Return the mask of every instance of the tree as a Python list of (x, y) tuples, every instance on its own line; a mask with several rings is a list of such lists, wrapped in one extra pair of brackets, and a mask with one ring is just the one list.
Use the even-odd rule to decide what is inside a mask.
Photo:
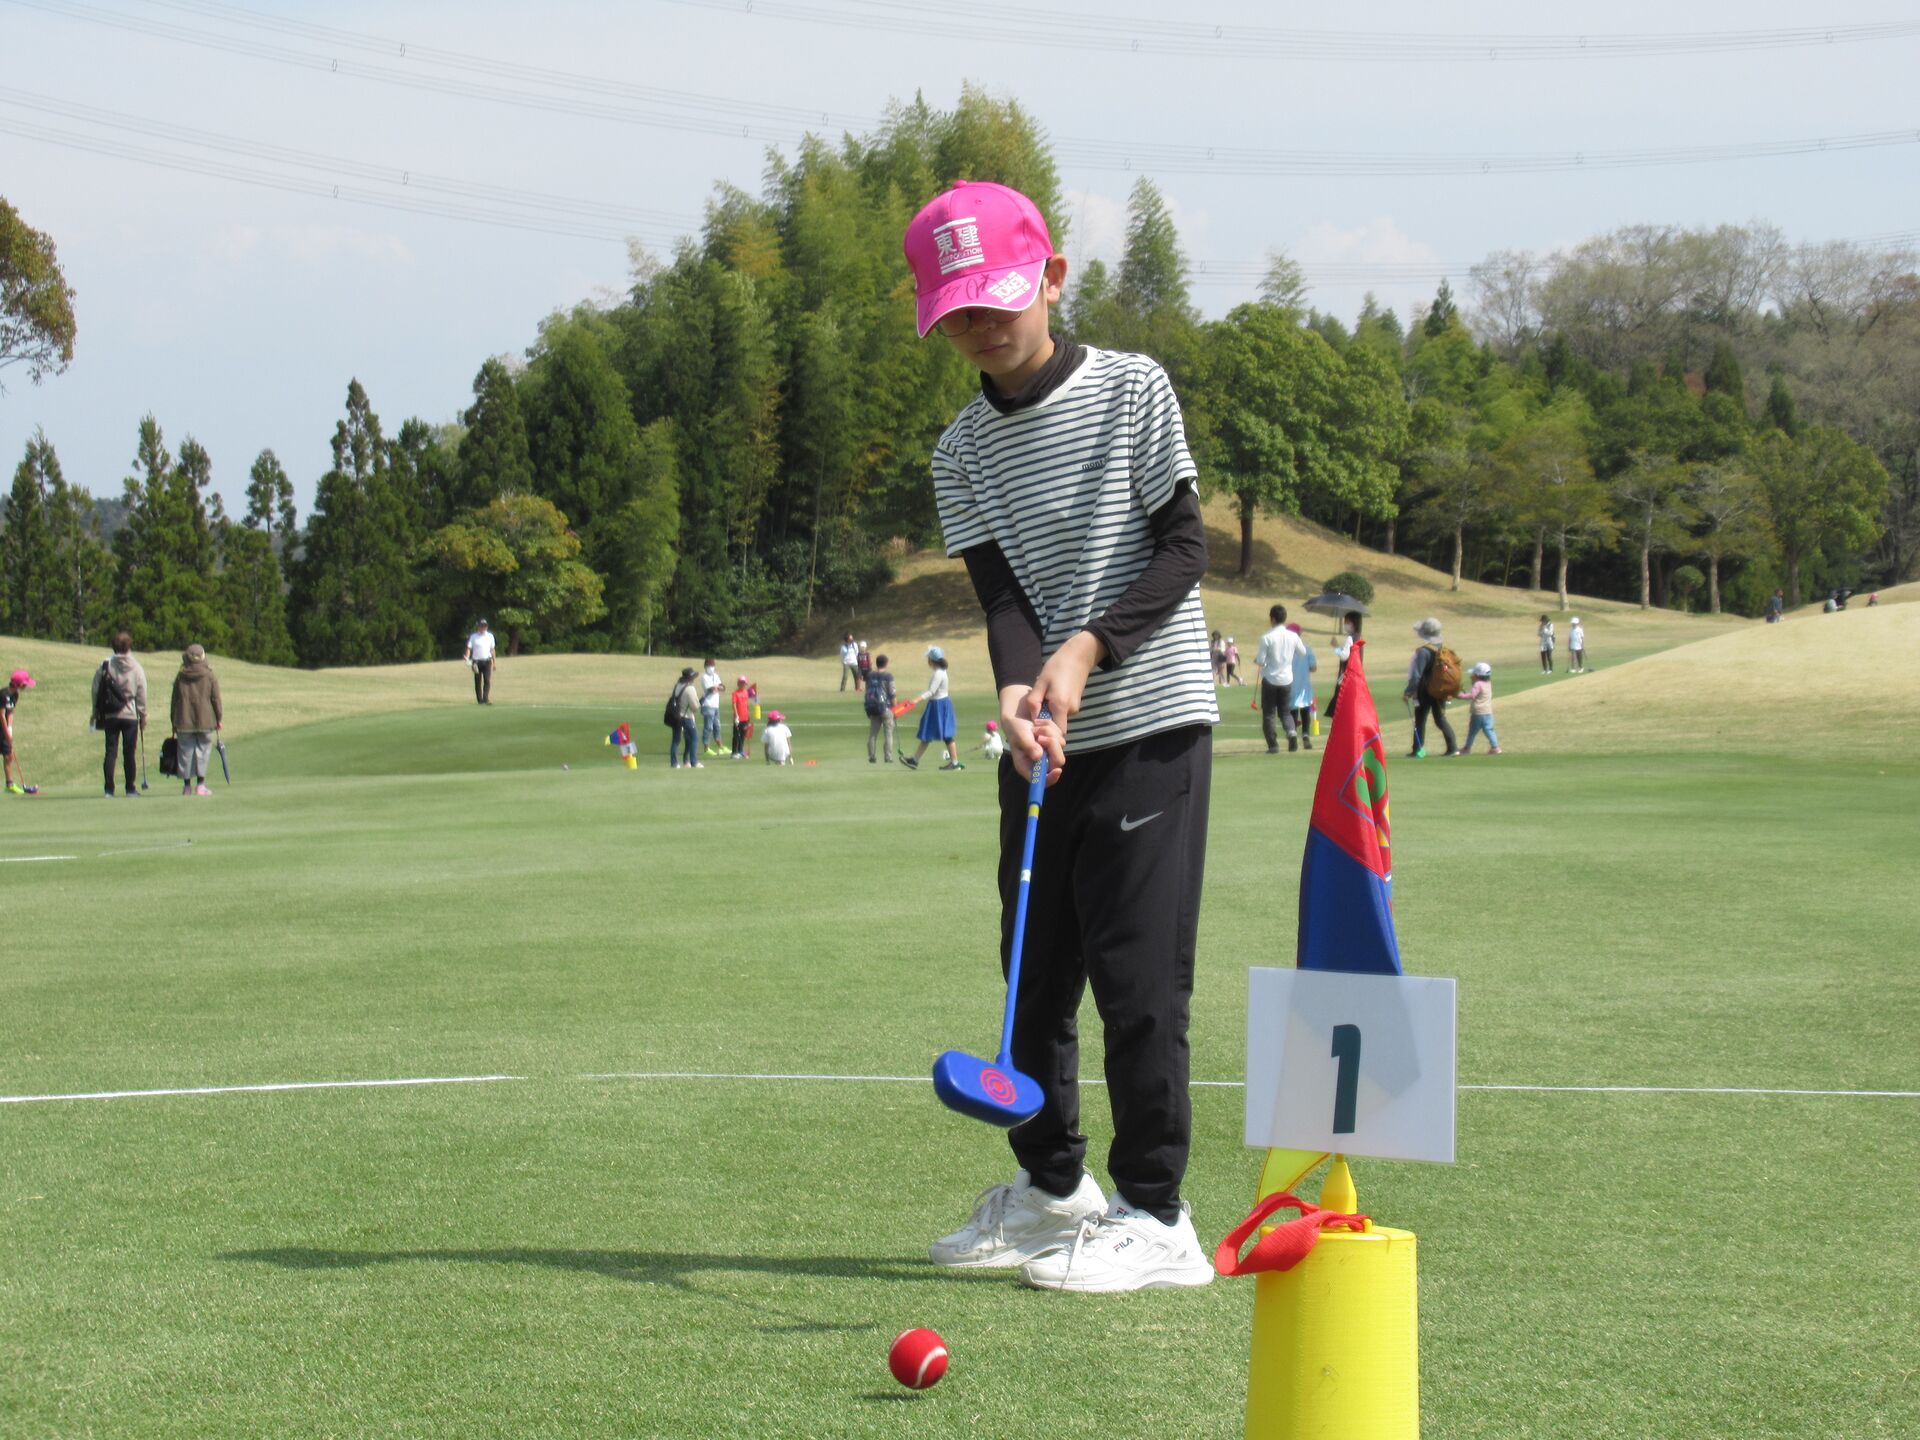
[(1773, 378), (1762, 414), (1760, 423), (1790, 437), (1798, 434), (1800, 427), (1792, 395), (1782, 376), (1776, 374)]
[(1423, 322), (1422, 329), (1428, 337), (1440, 337), (1459, 325), (1458, 312), (1448, 281), (1443, 277)]
[(50, 492), (59, 482), (58, 458), (42, 431), (35, 431), (15, 472), (12, 489), (4, 505), (4, 529), (0, 531), (0, 631), (29, 638), (50, 638), (57, 635), (55, 607), (57, 556), (49, 515)]
[(291, 666), (296, 658), (289, 629), (282, 570), (274, 550), (272, 534), (265, 528), (225, 521), (215, 531), (222, 563), (218, 583), (218, 599), (228, 623), (227, 653), (250, 663)]
[(268, 534), (280, 542), (283, 552), (289, 553), (298, 536), (297, 516), (292, 482), (271, 448), (261, 450), (250, 469), (245, 526)]
[(1514, 481), (1519, 519), (1558, 551), (1558, 592), (1560, 609), (1566, 609), (1570, 556), (1585, 549), (1610, 544), (1619, 530), (1608, 509), (1606, 489), (1593, 475), (1583, 431), (1584, 403), (1576, 396), (1563, 398), (1512, 437), (1502, 455)]
[(1778, 432), (1767, 435), (1758, 448), (1755, 470), (1767, 498), (1770, 521), (1786, 564), (1789, 604), (1801, 604), (1801, 572), (1806, 561), (1832, 545), (1856, 551), (1870, 545), (1879, 533), (1879, 512), (1889, 484), (1885, 470), (1871, 452), (1832, 427), (1813, 425), (1805, 427), (1797, 439)]
[(1710, 614), (1721, 614), (1721, 583), (1723, 563), (1730, 559), (1745, 558), (1766, 550), (1772, 543), (1765, 492), (1750, 473), (1727, 463), (1708, 463), (1692, 467), (1685, 495), (1695, 520), (1694, 546), (1708, 561), (1707, 576)]
[(414, 568), (419, 539), (411, 527), (411, 509), (388, 481), (388, 452), (377, 416), (357, 378), (349, 384), (345, 418), (338, 422), (332, 442), (333, 466), (320, 480), (292, 577), (291, 624), (300, 661), (309, 665), (354, 665), (425, 660), (433, 654), (432, 635), (422, 614), (422, 596)]
[(1639, 558), (1639, 605), (1643, 610), (1651, 607), (1651, 555), (1655, 549), (1670, 550), (1684, 547), (1690, 538), (1687, 527), (1694, 518), (1687, 500), (1688, 471), (1669, 456), (1636, 451), (1629, 455), (1627, 466), (1609, 487), (1615, 511), (1622, 522), (1622, 532), (1631, 540)]
[(1261, 303), (1284, 311), (1297, 312), (1303, 309), (1309, 289), (1302, 267), (1282, 250), (1269, 251), (1267, 269), (1261, 281), (1259, 294)]
[(518, 493), (493, 500), (436, 532), (427, 540), (426, 553), (461, 597), (493, 615), (508, 634), (508, 656), (517, 655), (524, 640), (585, 625), (604, 613), (603, 582), (593, 569), (579, 560), (582, 545), (557, 507), (542, 497)]
[(1361, 352), (1352, 367), (1317, 334), (1301, 329), (1287, 312), (1263, 304), (1243, 305), (1201, 332), (1198, 391), (1211, 402), (1196, 416), (1209, 461), (1201, 466), (1209, 487), (1235, 496), (1242, 525), (1238, 574), (1251, 573), (1254, 513), (1295, 513), (1307, 496), (1375, 515), (1390, 514), (1397, 475), (1387, 458), (1405, 441), (1405, 409), (1389, 369), (1369, 352)]
[(1143, 175), (1135, 184), (1129, 197), (1127, 235), (1113, 293), (1114, 330), (1105, 340), (1114, 347), (1152, 354), (1178, 379), (1184, 373), (1199, 317), (1190, 300), (1186, 261), (1171, 211), (1155, 183)]
[(183, 442), (177, 463), (168, 454), (158, 422), (150, 414), (141, 421), (134, 473), (124, 482), (128, 524), (116, 535), (120, 586), (119, 600), (136, 647), (143, 649), (182, 649), (193, 642), (223, 650), (227, 637), (225, 618), (216, 600), (215, 549), (203, 492), (211, 483), (211, 456), (190, 436)]
[(602, 520), (595, 541), (605, 578), (608, 621), (614, 645), (623, 649), (651, 651), (665, 610), (667, 592), (677, 568), (680, 519), (673, 421), (661, 418), (641, 431), (635, 459), (636, 479), (632, 495), (618, 510)]
[(458, 509), (478, 507), (502, 495), (533, 492), (534, 478), (524, 421), (514, 382), (504, 362), (494, 356), (483, 363), (473, 382), (474, 404), (461, 416), (467, 431), (459, 448), (456, 501)]
[(0, 370), (23, 364), (31, 382), (38, 384), (46, 375), (62, 373), (73, 359), (76, 331), (72, 291), (58, 263), (55, 245), (51, 237), (28, 226), (4, 197), (0, 197)]

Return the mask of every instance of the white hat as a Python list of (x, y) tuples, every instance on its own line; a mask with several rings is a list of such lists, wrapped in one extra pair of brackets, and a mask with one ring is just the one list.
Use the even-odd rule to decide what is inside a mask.
[(1581, 623), (1578, 616), (1572, 616), (1569, 623), (1577, 625)]
[(1473, 675), (1484, 678), (1490, 676), (1492, 668), (1488, 662), (1482, 661), (1474, 664), (1469, 672)]

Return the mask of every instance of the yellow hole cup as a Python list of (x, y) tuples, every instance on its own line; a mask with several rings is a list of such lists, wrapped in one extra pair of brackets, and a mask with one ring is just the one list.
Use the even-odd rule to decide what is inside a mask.
[(1323, 1229), (1311, 1251), (1294, 1268), (1257, 1275), (1245, 1433), (1249, 1440), (1417, 1440), (1419, 1433), (1417, 1330), (1417, 1238), (1411, 1231), (1371, 1226), (1363, 1234)]

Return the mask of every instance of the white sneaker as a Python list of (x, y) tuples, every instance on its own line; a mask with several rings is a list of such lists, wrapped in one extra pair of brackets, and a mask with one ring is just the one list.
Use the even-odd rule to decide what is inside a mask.
[(952, 1268), (1013, 1268), (1073, 1242), (1083, 1222), (1099, 1216), (1105, 1208), (1105, 1198), (1091, 1176), (1083, 1172), (1077, 1188), (1069, 1198), (1057, 1198), (1032, 1185), (1028, 1172), (1021, 1168), (1012, 1184), (997, 1184), (981, 1192), (969, 1220), (960, 1229), (933, 1242), (929, 1255), (934, 1264)]
[(1171, 1227), (1148, 1213), (1133, 1209), (1116, 1192), (1104, 1213), (1087, 1218), (1070, 1245), (1025, 1264), (1021, 1279), (1032, 1287), (1088, 1293), (1120, 1293), (1134, 1290), (1207, 1285), (1215, 1271), (1193, 1228), (1190, 1206), (1183, 1200), (1179, 1220)]

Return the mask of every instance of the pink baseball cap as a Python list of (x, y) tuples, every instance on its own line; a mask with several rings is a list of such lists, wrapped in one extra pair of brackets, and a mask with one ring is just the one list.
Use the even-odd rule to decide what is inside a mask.
[(9, 683), (16, 688), (21, 689), (35, 688), (36, 683), (27, 670), (21, 669), (11, 672)]
[(923, 338), (941, 317), (956, 308), (981, 307), (1017, 313), (1028, 309), (1040, 295), (1045, 266), (1054, 253), (1046, 221), (1032, 201), (1018, 191), (993, 182), (960, 181), (924, 206), (907, 227), (902, 245), (915, 282), (918, 333)]

